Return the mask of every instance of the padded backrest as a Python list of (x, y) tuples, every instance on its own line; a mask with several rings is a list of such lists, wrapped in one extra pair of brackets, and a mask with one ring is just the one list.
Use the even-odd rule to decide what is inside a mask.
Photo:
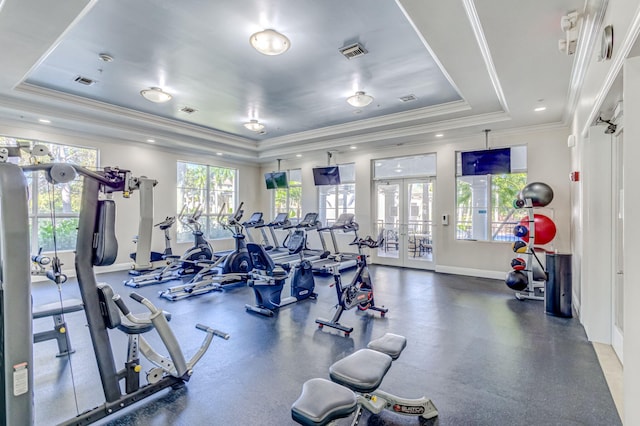
[(93, 250), (93, 266), (104, 266), (113, 264), (116, 260), (118, 249), (118, 245), (115, 233), (115, 219), (116, 215), (115, 202), (112, 200), (100, 200), (98, 203), (98, 210), (96, 224), (96, 228), (94, 231), (96, 237), (94, 241)]
[(266, 271), (270, 274), (276, 266), (273, 260), (266, 252), (263, 246), (259, 244), (253, 243), (247, 243), (247, 249), (251, 257), (253, 264), (253, 268), (256, 269)]
[(105, 326), (108, 328), (113, 329), (117, 327), (121, 324), (121, 319), (120, 312), (113, 300), (114, 293), (112, 288), (108, 284), (100, 283), (97, 286), (98, 295), (101, 313), (105, 322)]

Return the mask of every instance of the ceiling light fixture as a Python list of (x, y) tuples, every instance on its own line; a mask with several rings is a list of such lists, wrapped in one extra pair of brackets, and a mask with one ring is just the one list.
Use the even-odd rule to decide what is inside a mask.
[(350, 146), (351, 151), (352, 150), (356, 150), (357, 148), (357, 146)]
[(249, 130), (256, 132), (260, 132), (265, 128), (264, 124), (260, 123), (255, 119), (253, 119), (248, 122), (244, 123), (244, 127), (248, 129)]
[(290, 42), (288, 38), (282, 34), (272, 29), (268, 29), (251, 34), (250, 41), (251, 45), (260, 53), (271, 56), (279, 55), (287, 51), (290, 47)]
[(147, 138), (146, 142), (151, 143), (155, 143), (155, 139), (150, 139), (152, 138), (148, 139)]
[(541, 112), (546, 110), (546, 107), (545, 106), (542, 106), (534, 108), (534, 111), (537, 112)]
[(145, 89), (139, 92), (143, 97), (149, 101), (156, 103), (163, 103), (168, 101), (172, 99), (172, 95), (164, 91), (160, 88), (156, 87), (150, 87), (149, 89)]
[(223, 153), (221, 152), (216, 152), (216, 155), (219, 156), (223, 156)]
[(357, 91), (355, 94), (347, 98), (347, 102), (352, 106), (358, 108), (367, 106), (372, 103), (374, 98), (371, 96), (366, 94), (362, 91)]
[(51, 121), (47, 119), (43, 119), (41, 118), (37, 120), (41, 123), (48, 124), (52, 123), (51, 122)]
[(301, 158), (302, 156), (302, 154), (296, 154), (297, 159), (298, 158)]
[(435, 137), (439, 138), (444, 136), (444, 134), (440, 133), (436, 134), (435, 133)]

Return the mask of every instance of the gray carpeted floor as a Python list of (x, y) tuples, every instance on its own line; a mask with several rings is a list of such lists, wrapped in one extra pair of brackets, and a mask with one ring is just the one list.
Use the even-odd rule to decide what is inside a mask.
[[(332, 329), (319, 330), (313, 320), (319, 316), (330, 318), (337, 300), (329, 277), (318, 277), (316, 287), (319, 297), (282, 308), (276, 316), (268, 318), (245, 312), (244, 303), (253, 303), (253, 290), (243, 286), (176, 302), (159, 298), (156, 293), (176, 282), (136, 289), (173, 315), (171, 323), (188, 358), (200, 345), (202, 333), (193, 327), (198, 321), (231, 334), (228, 342), (216, 338), (185, 388), (175, 391), (163, 391), (103, 420), (100, 424), (129, 425), (292, 425), (290, 405), (298, 396), (305, 380), (315, 377), (328, 378), (328, 367), (335, 361), (365, 346), (368, 341), (390, 331), (407, 337), (409, 344), (383, 381), (381, 389), (406, 397), (430, 396), (439, 411), (439, 418), (422, 424), (449, 425), (614, 425), (621, 424), (595, 353), (578, 321), (544, 315), (543, 302), (515, 300), (512, 292), (500, 281), (378, 266), (371, 267), (377, 304), (390, 308), (385, 318), (374, 312), (345, 311), (341, 322), (355, 328), (349, 338)], [(35, 344), (35, 405), (37, 426), (55, 424), (77, 415), (73, 386), (74, 382), (79, 412), (98, 406), (104, 400), (83, 312), (67, 314), (68, 329), (75, 352), (69, 359), (57, 359), (55, 341)], [(362, 424), (420, 424), (419, 419), (385, 413), (379, 416), (364, 416)], [(34, 290), (34, 303), (54, 302), (59, 296), (53, 284), (41, 283)], [(122, 286), (125, 272), (100, 275), (97, 280), (111, 283), (116, 291), (126, 295), (133, 289)], [(126, 356), (126, 338), (116, 330), (112, 334), (113, 353), (120, 364)], [(79, 297), (77, 287), (72, 280), (63, 286), (63, 297)], [(51, 319), (39, 319), (34, 326), (36, 330), (51, 328)], [(137, 313), (145, 310), (127, 298), (128, 306)], [(150, 334), (149, 341), (158, 347), (160, 339)], [(346, 280), (353, 271), (344, 271)], [(346, 418), (338, 424), (350, 424)]]

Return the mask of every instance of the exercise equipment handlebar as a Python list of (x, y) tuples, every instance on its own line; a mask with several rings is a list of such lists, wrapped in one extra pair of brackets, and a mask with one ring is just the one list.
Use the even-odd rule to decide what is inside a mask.
[(228, 340), (230, 338), (230, 334), (214, 329), (213, 329), (205, 325), (199, 323), (195, 325), (197, 329), (207, 332), (224, 339), (224, 340)]

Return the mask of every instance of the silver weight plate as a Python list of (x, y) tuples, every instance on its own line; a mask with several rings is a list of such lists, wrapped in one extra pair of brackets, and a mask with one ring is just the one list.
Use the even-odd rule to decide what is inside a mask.
[(54, 164), (51, 168), (49, 174), (52, 182), (57, 183), (67, 183), (73, 180), (76, 176), (76, 172), (72, 165), (65, 164)]

